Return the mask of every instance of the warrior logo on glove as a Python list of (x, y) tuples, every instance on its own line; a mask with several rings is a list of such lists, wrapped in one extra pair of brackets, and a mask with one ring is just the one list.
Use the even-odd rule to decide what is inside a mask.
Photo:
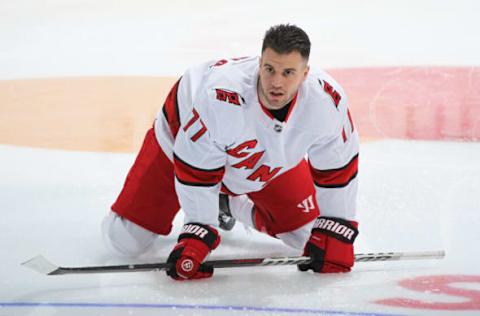
[(202, 226), (190, 224), (186, 224), (183, 228), (184, 233), (188, 233), (193, 234), (201, 238), (203, 238), (207, 235), (209, 231), (207, 229), (200, 227)]
[(331, 218), (331, 219), (324, 217), (320, 217), (316, 219), (312, 229), (317, 229), (328, 235), (347, 243), (353, 243), (355, 239), (358, 234), (358, 230), (355, 227), (351, 228), (351, 224), (345, 221), (344, 220), (345, 224), (341, 224), (340, 219), (335, 219)]
[(312, 229), (310, 238), (306, 244), (304, 250), (304, 255), (311, 257), (312, 261), (307, 264), (303, 264), (297, 265), (300, 271), (312, 270), (319, 273), (346, 272), (350, 271), (354, 263), (354, 256), (353, 243), (358, 234), (358, 223), (354, 221), (348, 221), (344, 219), (331, 217), (318, 217), (315, 222)]

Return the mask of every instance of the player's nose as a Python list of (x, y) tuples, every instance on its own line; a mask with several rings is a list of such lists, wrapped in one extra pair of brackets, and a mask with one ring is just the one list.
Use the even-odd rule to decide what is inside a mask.
[(276, 74), (272, 77), (271, 82), (271, 84), (273, 88), (281, 88), (283, 85), (283, 77), (281, 75), (277, 74)]

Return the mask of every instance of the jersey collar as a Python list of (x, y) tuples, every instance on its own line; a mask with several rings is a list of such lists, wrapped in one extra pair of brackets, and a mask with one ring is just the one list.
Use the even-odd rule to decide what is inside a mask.
[[(298, 95), (298, 91), (297, 91), (293, 99), (292, 99), (290, 107), (284, 122), (285, 123), (287, 122), (292, 112), (294, 107), (295, 107)], [(258, 90), (257, 93), (257, 98), (263, 113), (267, 115), (270, 119), (275, 120), (276, 120), (274, 117), (264, 105), (261, 101), (259, 96), (258, 95)]]

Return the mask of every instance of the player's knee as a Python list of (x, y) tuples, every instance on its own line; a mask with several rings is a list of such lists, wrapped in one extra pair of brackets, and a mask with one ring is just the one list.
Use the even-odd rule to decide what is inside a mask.
[(293, 248), (299, 249), (303, 249), (311, 234), (312, 225), (313, 225), (314, 220), (301, 227), (289, 232), (277, 234), (276, 236), (280, 239), (287, 245)]
[(250, 227), (255, 227), (253, 222), (252, 217), (253, 202), (249, 199), (247, 195), (241, 195), (239, 196), (229, 197), (229, 201), (230, 211), (233, 217), (240, 222)]
[(158, 235), (124, 218), (113, 212), (110, 212), (104, 219), (102, 223), (102, 233), (105, 244), (111, 250), (118, 254), (131, 257), (138, 256), (146, 252), (152, 248), (157, 236)]

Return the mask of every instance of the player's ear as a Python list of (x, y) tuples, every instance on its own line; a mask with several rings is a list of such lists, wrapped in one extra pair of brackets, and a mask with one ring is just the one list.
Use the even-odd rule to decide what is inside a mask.
[(305, 81), (308, 75), (310, 68), (311, 67), (307, 64), (305, 68), (302, 81)]

